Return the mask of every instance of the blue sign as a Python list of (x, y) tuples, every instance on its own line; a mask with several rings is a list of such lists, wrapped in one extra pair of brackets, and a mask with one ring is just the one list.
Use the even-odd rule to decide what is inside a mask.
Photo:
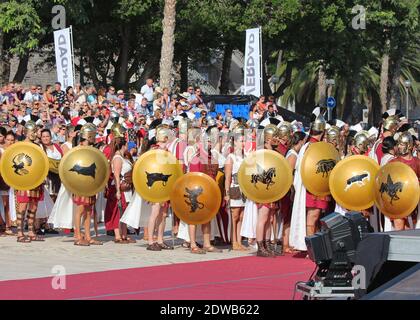
[(336, 105), (336, 101), (334, 97), (328, 97), (327, 100), (327, 104), (328, 108), (334, 108)]

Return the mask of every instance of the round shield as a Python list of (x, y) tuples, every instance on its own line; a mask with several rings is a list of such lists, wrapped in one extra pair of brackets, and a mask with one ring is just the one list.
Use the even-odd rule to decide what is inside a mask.
[(381, 212), (389, 218), (398, 219), (404, 218), (410, 215), (418, 205), (420, 198), (420, 190), (418, 178), (412, 168), (405, 164), (400, 162), (391, 162), (380, 168), (376, 176), (374, 188), (375, 196), (375, 203)]
[(66, 153), (60, 162), (59, 169), (60, 178), (67, 190), (76, 195), (88, 197), (96, 194), (103, 190), (108, 181), (110, 172), (108, 161), (104, 154), (94, 147), (88, 146), (80, 146), (70, 150), (68, 153)]
[(56, 174), (59, 174), (59, 168), (60, 160), (52, 159), (53, 158), (48, 158), (49, 164), (49, 171)]
[(17, 190), (30, 190), (35, 188), (42, 184), (48, 174), (49, 167), (47, 155), (42, 148), (34, 143), (24, 142), (17, 142), (6, 149), (2, 155), (1, 159), (0, 170), (2, 176), (6, 184)]
[(135, 189), (143, 199), (150, 202), (159, 203), (168, 201), (170, 197), (170, 193), (174, 187), (177, 180), (179, 178), (183, 175), (182, 166), (173, 154), (167, 151), (158, 149), (154, 150), (151, 150), (143, 154), (135, 163), (133, 171), (133, 182)]
[(348, 210), (353, 210), (358, 211), (370, 208), (374, 203), (374, 181), (379, 168), (377, 162), (366, 156), (359, 155), (355, 156), (352, 156), (338, 162), (330, 174), (329, 186), (332, 196), (339, 205)]
[(251, 153), (245, 158), (240, 167), (238, 173), (238, 180), (241, 190), (246, 196), (249, 199), (258, 203), (270, 203), (281, 199), (289, 190), (292, 184), (293, 179), (291, 167), (285, 158), (280, 153), (270, 150), (258, 150)]
[(212, 220), (216, 215), (219, 210), (221, 203), (221, 193), (216, 181), (206, 174), (199, 172), (191, 172), (179, 178), (170, 195), (171, 205), (176, 215), (184, 222), (188, 224), (195, 225), (204, 224)]
[(339, 153), (332, 144), (325, 142), (317, 142), (309, 145), (303, 157), (300, 170), (301, 172), (302, 181), (306, 189), (315, 196), (325, 196), (330, 194), (329, 181), (331, 171), (333, 170), (336, 164), (340, 159)]

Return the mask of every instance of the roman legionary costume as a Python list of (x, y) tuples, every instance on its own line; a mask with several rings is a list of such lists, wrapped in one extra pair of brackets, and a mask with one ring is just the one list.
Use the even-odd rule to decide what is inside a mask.
[[(275, 236), (276, 239), (279, 239), (276, 244), (279, 248), (279, 252), (283, 252), (283, 247), (280, 240), (283, 238), (284, 229), (290, 227), (291, 213), (291, 209), (292, 205), (291, 200), (291, 190), (289, 190), (287, 194), (280, 200), (280, 211), (281, 217), (278, 217), (277, 224), (277, 228)], [(277, 134), (277, 137), (280, 139), (278, 147), (276, 149), (284, 158), (289, 150), (289, 146), (292, 135), (292, 125), (288, 122), (284, 121), (284, 122), (280, 124)]]
[(382, 142), (385, 137), (394, 135), (397, 129), (399, 122), (399, 118), (395, 115), (393, 116), (389, 116), (385, 119), (384, 119), (382, 127), (383, 127), (383, 134), (382, 132), (379, 138), (374, 144), (369, 154), (370, 157), (374, 159), (380, 164), (381, 160), (384, 155), (382, 149)]
[[(414, 142), (411, 133), (407, 132), (404, 132), (400, 134), (397, 142), (398, 146), (399, 154), (396, 158), (393, 159), (389, 162), (401, 162), (411, 167), (416, 174), (420, 184), (420, 159), (412, 155), (414, 146)], [(412, 219), (413, 225), (410, 227), (414, 227), (420, 220), (420, 210), (419, 205), (408, 218), (410, 220)]]
[[(45, 241), (43, 238), (35, 234), (35, 230), (34, 226), (36, 217), (36, 213), (38, 205), (38, 202), (43, 200), (44, 196), (44, 183), (35, 188), (30, 190), (16, 190), (15, 193), (17, 207), (22, 209), (22, 205), (25, 204), (27, 209), (28, 227), (28, 232), (32, 234), (31, 236), (27, 237), (23, 235), (23, 228), (25, 217), (26, 210), (20, 211), (22, 210), (18, 209), (16, 214), (17, 218), (17, 229), (18, 235), (17, 242)], [(37, 137), (37, 126), (33, 121), (29, 120), (25, 125), (24, 133), (26, 137), (25, 141), (30, 142), (36, 144), (35, 141)]]
[[(83, 140), (87, 140), (89, 145), (93, 146), (95, 144), (96, 132), (96, 127), (95, 125), (91, 123), (86, 123), (81, 129), (79, 138)], [(75, 195), (73, 193), (72, 198), (72, 199), (75, 205), (80, 206), (94, 206), (96, 202), (96, 196), (97, 195), (88, 197)]]
[[(312, 136), (309, 141), (301, 149), (298, 156), (296, 164), (296, 171), (293, 184), (295, 190), (295, 194), (292, 211), (290, 235), (290, 246), (301, 251), (306, 251), (307, 249), (305, 242), (306, 233), (311, 234), (315, 231), (316, 226), (307, 226), (306, 220), (307, 212), (307, 208), (327, 209), (328, 205), (327, 197), (318, 197), (308, 192), (303, 184), (301, 175), (302, 165), (302, 161), (305, 153), (310, 144), (318, 142), (320, 141)], [(326, 124), (325, 120), (322, 115), (318, 115), (314, 120), (311, 126), (311, 130), (321, 133), (324, 132)]]

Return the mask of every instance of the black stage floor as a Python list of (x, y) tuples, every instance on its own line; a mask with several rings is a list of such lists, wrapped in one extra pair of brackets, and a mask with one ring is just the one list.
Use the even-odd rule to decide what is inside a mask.
[(420, 262), (413, 267), (406, 271), (387, 283), (364, 296), (361, 300), (420, 300)]

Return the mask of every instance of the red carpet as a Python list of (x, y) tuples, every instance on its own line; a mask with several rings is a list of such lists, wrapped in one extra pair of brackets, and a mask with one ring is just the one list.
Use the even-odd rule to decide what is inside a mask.
[(101, 272), (70, 275), (66, 277), (66, 290), (52, 290), (52, 277), (23, 280), (4, 281), (0, 282), (0, 299), (112, 299), (167, 300), (171, 299), (188, 300), (260, 300), (292, 299), (294, 286), (297, 281), (303, 281), (308, 279), (314, 269), (314, 264), (308, 259), (301, 259), (285, 256), (286, 257), (268, 258), (247, 257), (206, 262), (189, 263)]

